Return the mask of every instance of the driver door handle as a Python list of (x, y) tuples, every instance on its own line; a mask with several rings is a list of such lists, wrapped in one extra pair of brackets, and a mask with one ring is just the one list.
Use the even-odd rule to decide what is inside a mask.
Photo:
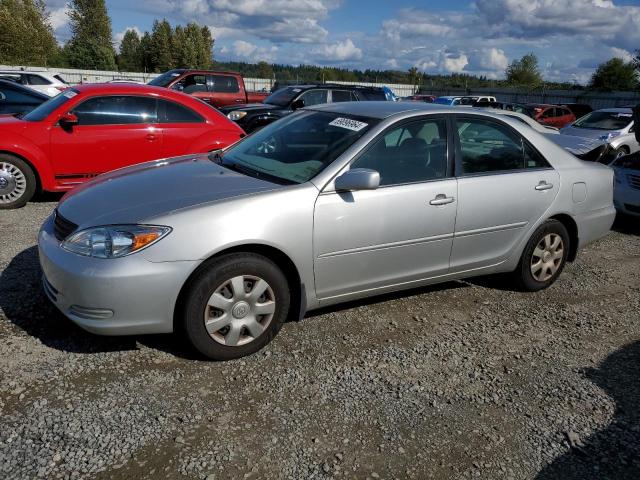
[(553, 184), (547, 182), (543, 180), (539, 182), (539, 184), (534, 188), (536, 189), (534, 190), (541, 191), (547, 190), (553, 188)]
[(452, 203), (455, 201), (455, 197), (448, 197), (444, 194), (437, 194), (435, 198), (430, 201), (429, 204), (434, 206), (438, 206), (447, 204)]

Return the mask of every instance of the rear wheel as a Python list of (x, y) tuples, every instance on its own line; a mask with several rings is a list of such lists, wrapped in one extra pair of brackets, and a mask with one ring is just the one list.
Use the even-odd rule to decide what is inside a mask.
[(8, 209), (19, 208), (25, 205), (34, 195), (36, 188), (36, 180), (34, 172), (28, 164), (21, 159), (12, 155), (6, 154), (0, 154), (0, 209)]
[(524, 250), (518, 267), (514, 272), (515, 279), (521, 288), (530, 291), (537, 291), (548, 287), (557, 279), (565, 266), (570, 246), (570, 236), (562, 223), (552, 219), (544, 222), (533, 234)]
[(194, 279), (185, 300), (182, 321), (186, 337), (196, 350), (207, 357), (216, 360), (227, 360), (241, 357), (258, 351), (273, 339), (286, 319), (289, 310), (290, 296), (288, 284), (285, 276), (275, 264), (263, 256), (247, 253), (226, 255), (214, 261)]

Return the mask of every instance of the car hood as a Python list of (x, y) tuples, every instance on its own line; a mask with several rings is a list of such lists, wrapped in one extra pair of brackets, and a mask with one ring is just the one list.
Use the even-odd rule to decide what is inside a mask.
[(564, 135), (580, 137), (587, 138), (594, 138), (598, 139), (602, 137), (607, 136), (609, 133), (620, 132), (619, 130), (605, 130), (582, 128), (578, 128), (570, 125), (561, 129), (561, 133)]
[(220, 112), (221, 111), (226, 114), (232, 111), (241, 110), (249, 112), (253, 112), (275, 110), (282, 110), (285, 108), (276, 105), (261, 103), (256, 103), (254, 104), (243, 104), (228, 106), (220, 108)]
[(544, 133), (543, 135), (554, 143), (563, 148), (577, 157), (584, 160), (599, 161), (602, 156), (608, 152), (607, 142), (594, 138), (587, 138), (560, 134), (548, 133)]
[(60, 215), (82, 228), (99, 225), (139, 223), (158, 216), (170, 214), (178, 210), (198, 205), (269, 190), (283, 188), (283, 186), (251, 177), (225, 168), (209, 159), (207, 155), (190, 155), (171, 159), (159, 160), (136, 165), (101, 175), (77, 188), (63, 197), (58, 207)]

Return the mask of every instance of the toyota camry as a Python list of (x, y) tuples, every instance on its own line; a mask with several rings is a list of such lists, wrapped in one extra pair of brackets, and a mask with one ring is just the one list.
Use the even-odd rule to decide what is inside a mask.
[(99, 176), (67, 194), (39, 232), (39, 248), (45, 293), (68, 318), (92, 333), (111, 335), (182, 332), (197, 351), (212, 359), (232, 359), (256, 352), (272, 340), (287, 319), (301, 319), (307, 311), (350, 300), (423, 285), (486, 274), (507, 273), (522, 290), (536, 291), (550, 286), (584, 246), (608, 233), (614, 218), (612, 170), (605, 166), (581, 161), (523, 123), (503, 115), (409, 102), (355, 102), (308, 107), (272, 124), (224, 150), (141, 164)]

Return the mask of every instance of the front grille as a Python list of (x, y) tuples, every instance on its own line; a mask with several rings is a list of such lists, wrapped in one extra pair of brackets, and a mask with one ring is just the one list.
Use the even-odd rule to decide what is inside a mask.
[(633, 205), (629, 204), (625, 204), (626, 211), (627, 210), (631, 212), (640, 214), (640, 206)]
[(72, 222), (64, 218), (56, 209), (54, 213), (54, 234), (56, 238), (60, 241), (64, 240), (76, 230), (78, 226)]
[(632, 188), (640, 190), (640, 175), (628, 174), (628, 179), (629, 183)]

